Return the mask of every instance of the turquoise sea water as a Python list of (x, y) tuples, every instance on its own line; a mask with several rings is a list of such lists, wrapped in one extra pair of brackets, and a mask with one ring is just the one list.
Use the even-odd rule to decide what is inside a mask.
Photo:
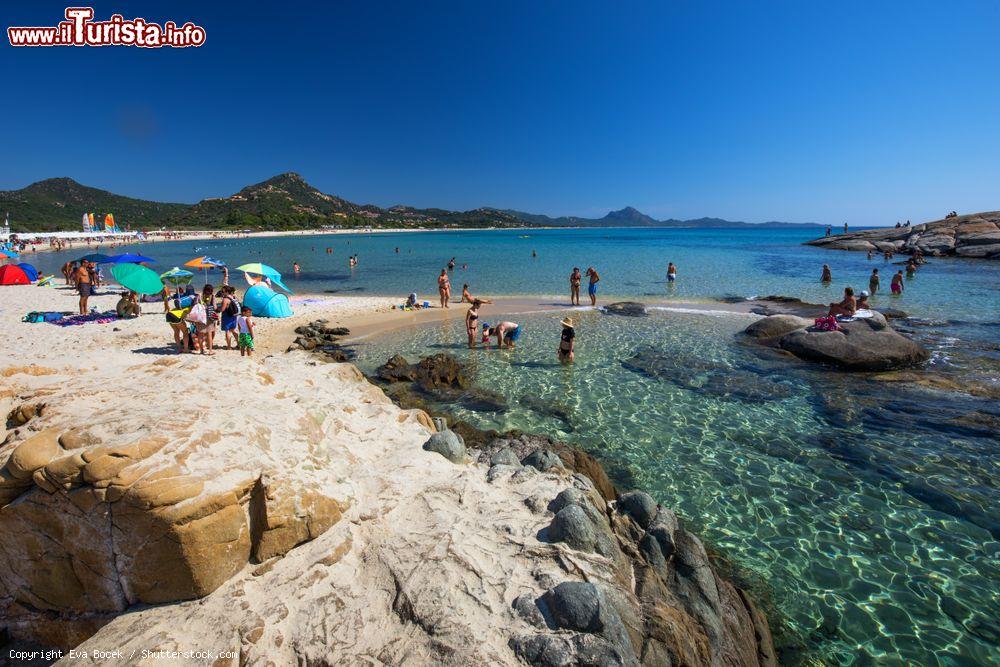
[[(398, 351), (411, 359), (445, 350), (470, 363), (478, 384), (505, 396), (510, 408), (501, 412), (479, 412), (449, 405), (447, 409), (481, 427), (531, 430), (576, 442), (601, 458), (619, 479), (629, 479), (675, 509), (727, 556), (767, 585), (786, 623), (790, 642), (806, 647), (831, 664), (1000, 665), (1000, 475), (997, 401), (905, 382), (888, 383), (774, 358), (737, 337), (751, 317), (725, 312), (701, 313), (668, 307), (638, 320), (578, 310), (578, 362), (568, 369), (555, 362), (559, 311), (515, 316), (525, 329), (516, 352), (467, 351), (461, 322), (436, 324), (368, 339), (357, 346), (359, 364), (368, 372)], [(836, 299), (845, 283), (866, 289), (871, 267), (879, 267), (886, 287), (892, 265), (857, 254), (800, 246), (812, 230), (611, 230), (476, 232), (255, 239), (139, 246), (165, 269), (204, 253), (232, 262), (265, 261), (290, 274), (290, 263), (299, 260), (304, 274), (287, 280), (296, 291), (401, 295), (414, 290), (432, 301), (437, 273), (453, 255), (459, 267), (451, 274), (456, 296), (467, 281), (475, 294), (564, 294), (570, 268), (596, 266), (602, 275), (601, 299), (636, 297), (652, 301), (710, 301), (720, 297), (780, 294), (822, 303)], [(934, 356), (921, 373), (987, 388), (1000, 387), (1000, 262), (933, 259), (908, 284), (903, 297), (876, 296), (875, 305), (902, 308), (913, 316), (895, 326), (930, 347)], [(679, 265), (679, 282), (669, 287), (663, 279), (668, 260)], [(821, 264), (833, 267), (833, 287), (818, 284)], [(57, 267), (65, 258), (38, 255), (42, 267)], [(351, 272), (346, 257), (359, 253), (361, 264)], [(483, 321), (504, 314), (486, 305)]]
[[(458, 297), (465, 282), (475, 295), (568, 294), (568, 277), (572, 268), (594, 266), (601, 274), (600, 296), (639, 297), (646, 299), (704, 300), (727, 295), (747, 296), (781, 294), (821, 303), (840, 299), (844, 285), (866, 290), (871, 268), (880, 268), (885, 294), (874, 297), (874, 305), (890, 305), (920, 312), (923, 317), (975, 321), (1000, 320), (1000, 263), (971, 260), (934, 260), (919, 272), (910, 289), (898, 300), (888, 296), (889, 270), (902, 268), (879, 260), (869, 262), (864, 254), (824, 250), (800, 244), (819, 233), (819, 229), (591, 229), (587, 230), (486, 231), (372, 234), (261, 238), (148, 244), (128, 248), (159, 260), (155, 267), (164, 270), (206, 253), (235, 265), (252, 261), (269, 263), (283, 273), (293, 291), (404, 296), (413, 291), (433, 302), (439, 271), (455, 256), (458, 267), (452, 274), (453, 292)], [(64, 262), (83, 253), (76, 251), (27, 257), (51, 273)], [(831, 265), (835, 282), (829, 287), (818, 283), (823, 262)], [(666, 266), (671, 260), (678, 266), (679, 280), (671, 286), (665, 282)], [(348, 256), (358, 254), (361, 263), (352, 270), (348, 264)], [(292, 263), (298, 260), (303, 270), (298, 278), (292, 275)]]

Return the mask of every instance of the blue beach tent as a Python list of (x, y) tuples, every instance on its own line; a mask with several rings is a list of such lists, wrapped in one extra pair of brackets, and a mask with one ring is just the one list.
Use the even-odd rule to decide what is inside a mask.
[(280, 294), (263, 284), (258, 284), (249, 288), (244, 295), (243, 304), (251, 309), (253, 316), (259, 317), (278, 318), (289, 317), (293, 314), (287, 296)]
[(30, 264), (26, 263), (19, 263), (17, 266), (25, 273), (30, 281), (34, 282), (38, 280), (39, 276), (38, 272), (36, 268)]

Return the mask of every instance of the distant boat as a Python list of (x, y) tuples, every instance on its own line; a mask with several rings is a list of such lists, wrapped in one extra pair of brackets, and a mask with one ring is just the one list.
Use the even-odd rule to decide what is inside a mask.
[(519, 238), (530, 238), (530, 235), (519, 235)]

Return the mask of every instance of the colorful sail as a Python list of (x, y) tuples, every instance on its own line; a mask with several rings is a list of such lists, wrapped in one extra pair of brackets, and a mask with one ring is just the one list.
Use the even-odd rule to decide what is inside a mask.
[(114, 231), (114, 221), (112, 216), (110, 213), (106, 215), (104, 222), (105, 230), (108, 231)]
[(93, 213), (89, 213), (88, 216), (89, 224), (91, 232), (92, 231), (96, 231), (95, 218)]
[(88, 214), (84, 213), (82, 219), (82, 223), (83, 231), (89, 233), (91, 230), (90, 218), (89, 218)]

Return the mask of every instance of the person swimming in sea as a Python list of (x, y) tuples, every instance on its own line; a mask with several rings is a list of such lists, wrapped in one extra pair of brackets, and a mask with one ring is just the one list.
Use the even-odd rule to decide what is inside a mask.
[(869, 289), (870, 293), (874, 295), (878, 292), (880, 285), (880, 279), (877, 268), (873, 269), (873, 270), (869, 280)]
[(892, 295), (901, 295), (904, 290), (903, 270), (899, 270), (893, 277), (891, 283), (890, 288)]
[(828, 283), (832, 282), (832, 273), (829, 266), (824, 263), (821, 276), (821, 283)]
[(293, 265), (293, 271), (295, 274), (299, 274), (301, 269), (300, 268), (300, 264), (299, 266), (298, 262), (294, 262)]
[(452, 257), (449, 261), (447, 265), (447, 267), (449, 271), (454, 270), (456, 264), (455, 259), (455, 257)]

